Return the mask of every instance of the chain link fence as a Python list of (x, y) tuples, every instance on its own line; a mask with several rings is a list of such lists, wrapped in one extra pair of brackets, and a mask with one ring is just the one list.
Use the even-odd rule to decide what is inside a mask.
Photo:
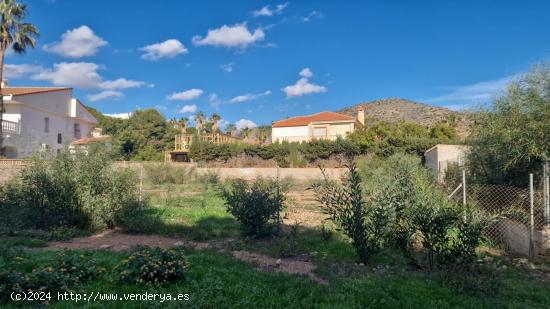
[(550, 205), (548, 188), (549, 184), (548, 165), (544, 166), (544, 171), (541, 176), (525, 175), (528, 185), (523, 187), (500, 185), (469, 183), (467, 173), (462, 167), (457, 165), (454, 174), (446, 178), (445, 186), (450, 194), (448, 198), (457, 203), (465, 203), (480, 210), (491, 219), (489, 227), (485, 231), (485, 238), (495, 246), (510, 252), (533, 256), (539, 254), (547, 254), (550, 247)]

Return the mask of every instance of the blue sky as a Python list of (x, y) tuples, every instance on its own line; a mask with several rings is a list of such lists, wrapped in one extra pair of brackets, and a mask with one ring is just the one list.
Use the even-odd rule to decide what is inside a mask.
[(399, 97), (457, 109), (488, 102), (515, 76), (527, 71), (532, 65), (548, 59), (550, 54), (550, 1), (283, 1), (277, 2), (245, 1), (134, 1), (34, 0), (25, 2), (29, 7), (28, 21), (38, 26), (42, 33), (37, 48), (22, 56), (11, 54), (7, 56), (5, 73), (11, 86), (71, 86), (80, 100), (106, 114), (125, 113), (136, 109), (155, 107), (168, 117), (192, 116), (198, 109), (210, 114), (217, 111), (226, 122), (265, 124), (286, 117), (340, 108), (361, 102), (388, 97)]

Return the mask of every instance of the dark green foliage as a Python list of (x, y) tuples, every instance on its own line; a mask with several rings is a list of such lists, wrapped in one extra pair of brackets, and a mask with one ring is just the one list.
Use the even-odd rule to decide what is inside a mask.
[[(57, 292), (62, 293), (72, 290), (83, 283), (94, 279), (106, 270), (97, 266), (96, 260), (89, 255), (91, 254), (62, 251), (57, 254), (53, 263), (36, 268), (29, 272), (23, 272), (14, 270), (10, 270), (14, 265), (10, 265), (4, 270), (0, 271), (0, 303), (6, 303), (11, 301), (10, 296), (12, 292), (20, 293), (24, 292), (28, 293), (39, 292), (43, 293), (40, 299), (33, 303), (45, 302), (43, 303), (50, 303), (57, 300)], [(20, 263), (26, 259), (20, 257), (15, 257), (15, 263)]]
[(191, 144), (190, 157), (194, 160), (200, 162), (210, 161), (215, 160), (219, 160), (226, 161), (231, 158), (239, 154), (243, 153), (245, 145), (234, 143), (221, 144), (217, 144), (206, 142), (198, 141)]
[(291, 143), (285, 142), (266, 145), (246, 144), (217, 144), (201, 142), (192, 144), (190, 155), (193, 160), (200, 162), (204, 162), (216, 160), (226, 161), (232, 158), (243, 154), (247, 156), (260, 158), (264, 160), (275, 160), (280, 167), (302, 167), (306, 162), (313, 163), (317, 160), (322, 159), (329, 159), (341, 155), (359, 154), (360, 150), (358, 146), (351, 142), (341, 138), (334, 141), (324, 140), (315, 140), (310, 142), (298, 143)]
[(92, 152), (88, 155), (71, 155), (67, 153), (63, 153), (48, 161), (42, 160), (36, 160), (30, 165), (24, 168), (19, 179), (15, 179), (5, 187), (0, 188), (0, 221), (3, 227), (12, 231), (24, 229), (34, 229), (56, 231), (65, 234), (61, 229), (76, 229), (98, 230), (114, 227), (121, 213), (129, 208), (139, 207), (137, 183), (137, 176), (129, 169), (117, 170), (113, 168), (107, 154), (102, 152)]
[(89, 108), (99, 121), (99, 126), (103, 128), (105, 134), (113, 136), (113, 155), (117, 158), (127, 160), (162, 161), (164, 158), (163, 151), (172, 149), (175, 135), (179, 133), (179, 130), (169, 125), (163, 115), (154, 109), (137, 110), (127, 119), (122, 119), (106, 116), (94, 110)]
[(344, 185), (339, 185), (334, 181), (330, 180), (326, 175), (324, 181), (313, 185), (314, 190), (318, 201), (322, 204), (324, 210), (337, 225), (341, 228), (345, 235), (349, 237), (361, 261), (367, 262), (369, 257), (379, 249), (377, 238), (376, 227), (370, 219), (369, 206), (363, 197), (361, 178), (354, 160), (350, 159), (347, 165), (348, 170)]
[(342, 155), (351, 156), (359, 154), (360, 150), (358, 146), (348, 140), (339, 137), (336, 141), (322, 140), (314, 140), (310, 142), (301, 144), (299, 149), (307, 161), (312, 162), (318, 159), (328, 159), (336, 155)]
[(280, 212), (284, 209), (286, 198), (284, 192), (288, 189), (271, 180), (258, 179), (251, 183), (238, 179), (229, 182), (221, 188), (221, 195), (225, 200), (227, 207), (227, 211), (237, 218), (242, 225), (243, 231), (248, 235), (258, 237), (271, 235), (275, 231), (274, 226), (278, 224), (280, 219)]
[(179, 248), (171, 249), (152, 248), (142, 247), (136, 249), (128, 258), (122, 261), (117, 267), (121, 281), (133, 284), (160, 285), (179, 281), (185, 278), (186, 272), (189, 265), (186, 259), (183, 249)]
[(430, 128), (416, 123), (408, 122), (386, 122), (382, 121), (370, 126), (365, 126), (358, 129), (349, 135), (349, 139), (360, 147), (361, 152), (374, 153), (379, 156), (388, 157), (396, 153), (403, 152), (421, 156), (426, 150), (439, 143), (458, 143), (458, 136), (456, 130), (452, 125), (444, 122), (439, 123)]
[(314, 185), (317, 197), (331, 218), (344, 232), (350, 238), (361, 260), (366, 263), (370, 255), (382, 248), (399, 248), (408, 258), (415, 258), (415, 245), (421, 245), (426, 259), (417, 263), (422, 267), (424, 263), (431, 269), (436, 265), (468, 265), (475, 259), (475, 249), (479, 244), (483, 230), (487, 225), (486, 217), (480, 212), (458, 206), (448, 201), (446, 196), (436, 187), (427, 171), (420, 164), (420, 159), (399, 153), (387, 159), (374, 159), (362, 168), (365, 180), (363, 184), (354, 163), (349, 164), (347, 177), (343, 186), (329, 179)]
[(550, 160), (550, 63), (545, 63), (536, 67), (527, 75), (509, 85), (507, 94), (494, 101), (491, 109), (479, 112), (473, 129), (471, 140), (472, 149), (469, 153), (468, 164), (474, 180), (478, 182), (494, 184), (507, 184), (520, 186), (527, 185), (529, 173), (542, 171), (541, 164), (544, 160)]

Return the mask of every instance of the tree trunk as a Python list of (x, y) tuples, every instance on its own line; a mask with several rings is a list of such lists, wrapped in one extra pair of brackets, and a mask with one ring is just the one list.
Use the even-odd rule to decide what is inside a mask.
[(0, 51), (0, 156), (4, 156), (3, 139), (3, 130), (2, 126), (3, 120), (3, 115), (5, 111), (5, 107), (4, 102), (2, 91), (3, 85), (3, 74), (4, 60), (5, 50), (3, 49), (1, 50)]

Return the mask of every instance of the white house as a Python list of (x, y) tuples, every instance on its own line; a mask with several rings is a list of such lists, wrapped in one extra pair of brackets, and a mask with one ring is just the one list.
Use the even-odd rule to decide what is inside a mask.
[(364, 110), (359, 107), (357, 117), (350, 116), (334, 112), (330, 112), (326, 111), (311, 115), (294, 117), (274, 122), (272, 125), (272, 142), (279, 142), (286, 141), (291, 142), (306, 142), (315, 139), (323, 139), (334, 140), (339, 137), (346, 137), (347, 133), (352, 133), (355, 129), (364, 124)]
[(57, 152), (73, 141), (89, 135), (97, 120), (83, 105), (80, 101), (72, 96), (72, 88), (48, 87), (6, 87), (2, 86), (1, 93), (4, 97), (5, 111), (2, 122), (2, 129), (4, 153), (9, 158), (23, 158), (31, 156), (40, 151)]
[(458, 145), (438, 144), (425, 151), (424, 155), (425, 161), (425, 165), (432, 173), (436, 177), (438, 182), (444, 181), (445, 173), (447, 169), (450, 164), (454, 164), (463, 165), (466, 161), (467, 154), (470, 148), (469, 146), (463, 145)]

